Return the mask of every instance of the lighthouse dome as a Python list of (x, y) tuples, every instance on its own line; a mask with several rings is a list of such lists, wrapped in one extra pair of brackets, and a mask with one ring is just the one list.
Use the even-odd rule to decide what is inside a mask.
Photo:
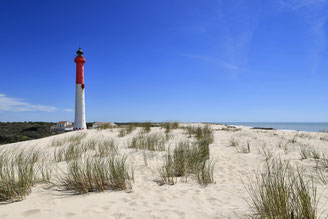
[(83, 54), (83, 52), (80, 47), (77, 52), (78, 57), (79, 56), (82, 56)]

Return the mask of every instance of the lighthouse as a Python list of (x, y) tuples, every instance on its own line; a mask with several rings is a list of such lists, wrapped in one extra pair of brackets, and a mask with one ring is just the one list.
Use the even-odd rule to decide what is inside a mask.
[(74, 61), (76, 64), (76, 83), (75, 104), (75, 115), (74, 130), (82, 130), (88, 128), (86, 127), (85, 112), (85, 95), (84, 74), (84, 64), (86, 61), (84, 57), (83, 56), (83, 52), (80, 47), (78, 51), (77, 50), (77, 55)]

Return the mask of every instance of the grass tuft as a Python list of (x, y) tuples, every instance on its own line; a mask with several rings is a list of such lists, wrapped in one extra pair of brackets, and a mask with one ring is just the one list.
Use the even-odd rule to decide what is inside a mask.
[(301, 145), (300, 150), (299, 152), (302, 160), (307, 159), (310, 157), (310, 151), (306, 146), (302, 146)]
[(236, 139), (232, 138), (230, 140), (230, 146), (236, 147), (239, 146), (239, 143)]
[(288, 139), (287, 142), (287, 143), (292, 144), (296, 143), (297, 141), (298, 134), (295, 134), (293, 138), (292, 139)]
[(67, 143), (78, 144), (80, 144), (82, 141), (87, 135), (87, 133), (85, 132), (78, 132), (80, 133), (75, 133), (72, 135), (68, 137), (62, 138), (54, 138), (51, 143), (52, 146), (57, 147), (61, 146)]
[(161, 177), (161, 180), (166, 183), (170, 185), (174, 185), (176, 182), (175, 174), (174, 169), (174, 162), (171, 154), (169, 150), (165, 157), (164, 165), (160, 168), (158, 170)]
[(246, 146), (237, 146), (236, 149), (238, 153), (250, 153), (251, 151), (251, 150), (249, 142), (248, 141)]
[(64, 160), (68, 162), (73, 160), (77, 160), (79, 157), (80, 159), (83, 153), (82, 148), (81, 146), (80, 148), (80, 145), (71, 144), (62, 152), (64, 157)]
[(165, 129), (165, 132), (166, 134), (171, 133), (169, 132), (173, 129), (178, 129), (179, 127), (179, 123), (177, 122), (166, 122), (162, 124), (161, 127)]
[(165, 161), (163, 165), (159, 170), (159, 173), (163, 182), (172, 185), (177, 182), (177, 177), (181, 177), (181, 179), (187, 179), (190, 175), (194, 175), (197, 179), (198, 183), (205, 186), (210, 183), (214, 183), (213, 173), (214, 167), (213, 163), (209, 159), (209, 146), (208, 142), (204, 141), (199, 141), (194, 144), (190, 144), (189, 142), (180, 142), (174, 149), (172, 154), (169, 149), (165, 156)]
[(118, 153), (118, 148), (113, 139), (109, 139), (98, 143), (96, 149), (96, 156), (102, 157), (106, 157), (114, 155)]
[(321, 156), (319, 151), (314, 148), (310, 151), (310, 153), (312, 158), (316, 160), (320, 160)]
[(214, 182), (213, 174), (214, 170), (214, 166), (212, 162), (213, 161), (207, 160), (201, 160), (201, 162), (197, 165), (196, 172), (195, 172), (197, 177), (198, 183), (202, 185), (206, 186), (209, 184)]
[(256, 217), (263, 218), (286, 218), (284, 219), (293, 218), (316, 218), (317, 214), (317, 203), (316, 188), (312, 180), (306, 181), (304, 177), (299, 169), (296, 170), (292, 169), (288, 162), (284, 162), (279, 159), (275, 159), (271, 161), (267, 161), (263, 172), (256, 175), (255, 180), (248, 185), (247, 190), (250, 197), (249, 204)]
[(138, 149), (153, 151), (164, 151), (165, 149), (165, 141), (167, 139), (163, 136), (159, 134), (150, 134), (144, 135), (146, 134), (142, 134), (132, 138), (129, 148), (133, 148)]
[(319, 182), (323, 185), (328, 185), (328, 176), (325, 172), (320, 169), (317, 169), (316, 171), (316, 175)]
[(125, 128), (121, 128), (119, 132), (119, 135), (117, 136), (122, 137), (126, 136), (127, 132)]
[(133, 176), (133, 172), (126, 163), (126, 157), (119, 157), (111, 156), (104, 159), (96, 158), (88, 158), (85, 160), (74, 161), (70, 163), (68, 167), (68, 171), (65, 177), (60, 179), (61, 185), (67, 190), (71, 190), (76, 192), (82, 194), (90, 192), (110, 190), (130, 190), (132, 187)]
[(145, 123), (140, 123), (139, 126), (143, 128), (143, 132), (146, 133), (150, 132), (151, 131), (151, 127), (155, 125), (151, 122), (143, 122)]
[(309, 149), (309, 148), (305, 146), (301, 146), (300, 149), (300, 153), (302, 161), (304, 159), (312, 158), (316, 160), (320, 160), (321, 157), (320, 152), (318, 152), (315, 148)]
[(187, 134), (191, 137), (194, 135), (197, 140), (206, 139), (207, 139), (209, 143), (213, 143), (214, 139), (213, 134), (213, 132), (210, 126), (208, 125), (206, 125), (202, 127), (198, 126), (197, 127), (193, 126), (186, 126), (185, 129), (187, 130)]
[(328, 156), (327, 158), (325, 153), (322, 153), (322, 158), (320, 160), (323, 167), (328, 170)]
[(51, 177), (51, 168), (43, 163), (37, 165), (40, 155), (38, 151), (27, 152), (23, 151), (13, 158), (11, 159), (8, 158), (8, 154), (0, 154), (0, 201), (17, 201), (22, 200), (31, 192), (32, 186), (38, 183), (45, 182), (49, 182)]
[(273, 154), (271, 150), (267, 148), (264, 148), (263, 146), (262, 151), (265, 157), (265, 160), (271, 160), (269, 159), (273, 158)]

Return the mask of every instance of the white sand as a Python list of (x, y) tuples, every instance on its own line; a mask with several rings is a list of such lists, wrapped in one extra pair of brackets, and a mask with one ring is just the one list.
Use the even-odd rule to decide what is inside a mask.
[[(42, 139), (0, 146), (0, 150), (13, 150), (12, 153), (17, 153), (24, 149), (40, 149), (51, 161), (55, 147), (50, 144), (55, 139), (59, 139), (85, 132), (88, 134), (83, 143), (94, 139), (99, 140), (107, 138), (114, 138), (119, 144), (120, 154), (128, 155), (128, 163), (133, 165), (135, 180), (133, 184), (132, 192), (128, 193), (124, 191), (110, 191), (98, 193), (91, 193), (84, 195), (73, 195), (53, 189), (46, 189), (44, 184), (35, 186), (30, 194), (23, 201), (7, 204), (0, 204), (0, 218), (89, 218), (219, 218), (244, 218), (251, 214), (250, 208), (245, 200), (248, 196), (245, 187), (249, 179), (265, 163), (265, 156), (258, 151), (265, 147), (275, 155), (280, 155), (282, 159), (290, 160), (291, 164), (304, 166), (307, 174), (314, 173), (315, 161), (311, 159), (301, 160), (299, 149), (300, 145), (306, 145), (309, 149), (313, 147), (328, 154), (328, 133), (312, 133), (289, 131), (269, 131), (255, 130), (245, 127), (239, 127), (241, 130), (235, 132), (218, 130), (226, 126), (216, 125), (211, 125), (215, 138), (214, 143), (210, 145), (210, 156), (215, 162), (214, 178), (216, 182), (205, 187), (200, 186), (195, 180), (191, 179), (186, 182), (179, 182), (173, 186), (165, 185), (160, 186), (154, 181), (160, 178), (157, 169), (163, 161), (164, 152), (147, 152), (149, 165), (145, 165), (143, 152), (127, 148), (129, 140), (134, 136), (138, 134), (138, 130), (122, 138), (118, 137), (118, 130), (111, 131), (107, 130), (100, 131), (94, 130), (67, 133)], [(328, 185), (322, 185), (318, 183), (317, 187), (320, 198), (319, 205), (319, 212), (325, 211), (328, 205)], [(173, 147), (175, 143), (188, 138), (183, 129), (171, 131), (173, 137), (167, 142), (166, 147)], [(240, 145), (244, 146), (249, 142), (251, 149), (249, 154), (237, 153), (236, 149), (230, 146), (230, 141), (233, 137)], [(157, 132), (164, 133), (163, 129), (153, 127), (151, 133)], [(297, 133), (296, 142), (287, 144), (288, 140), (293, 138)], [(63, 162), (58, 165), (65, 170), (67, 164)], [(287, 148), (278, 148), (279, 143), (286, 144)], [(61, 171), (55, 171), (53, 175), (59, 174)], [(327, 212), (319, 217), (325, 217)]]

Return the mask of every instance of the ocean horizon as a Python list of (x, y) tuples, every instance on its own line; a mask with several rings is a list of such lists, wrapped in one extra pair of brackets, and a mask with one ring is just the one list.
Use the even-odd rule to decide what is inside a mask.
[(328, 122), (221, 122), (228, 125), (232, 125), (252, 127), (271, 128), (281, 130), (293, 130), (300, 131), (313, 132), (328, 131)]

